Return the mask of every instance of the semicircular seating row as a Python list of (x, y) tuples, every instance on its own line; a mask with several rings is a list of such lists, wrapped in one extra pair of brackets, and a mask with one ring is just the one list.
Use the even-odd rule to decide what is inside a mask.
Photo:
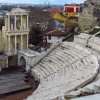
[(26, 99), (29, 100), (33, 100), (34, 97), (34, 100), (51, 100), (59, 96), (66, 94), (67, 92), (72, 90), (79, 86), (84, 84), (86, 83), (96, 75), (99, 68), (98, 62), (96, 57), (93, 55), (91, 55), (91, 52), (87, 51), (89, 50), (75, 43), (74, 43), (65, 42), (61, 44), (56, 48), (49, 54), (44, 58), (36, 65), (34, 67), (32, 70), (33, 75), (36, 75), (40, 80), (40, 84), (36, 91), (30, 96)]
[(91, 51), (92, 49), (97, 56), (98, 54), (96, 53), (100, 53), (100, 38), (99, 37), (95, 37), (95, 36), (90, 39), (89, 38), (89, 37), (93, 36), (85, 33), (81, 33), (80, 35), (76, 35), (74, 39), (74, 42), (81, 45), (86, 46), (87, 43), (87, 39), (89, 39), (88, 43), (89, 41), (88, 45), (91, 47)]

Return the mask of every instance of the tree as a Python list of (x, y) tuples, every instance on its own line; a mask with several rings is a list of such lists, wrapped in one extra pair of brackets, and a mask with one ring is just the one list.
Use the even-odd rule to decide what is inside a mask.
[(32, 26), (30, 30), (29, 37), (29, 44), (33, 44), (35, 46), (41, 46), (43, 39), (43, 31), (42, 33), (41, 29), (38, 24), (36, 26)]
[(69, 32), (74, 33), (75, 33), (75, 28), (78, 27), (78, 24), (75, 18), (66, 18), (65, 23), (64, 21), (65, 27), (66, 34), (67, 33), (71, 33)]

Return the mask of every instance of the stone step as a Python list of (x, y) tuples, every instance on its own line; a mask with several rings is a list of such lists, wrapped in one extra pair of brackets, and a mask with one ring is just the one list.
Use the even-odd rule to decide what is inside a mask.
[(18, 83), (14, 84), (13, 83), (8, 85), (9, 86), (1, 87), (0, 88), (0, 95), (3, 94), (10, 93), (22, 90), (31, 88), (31, 86), (26, 84), (24, 83), (26, 82), (18, 82), (20, 83), (16, 82)]
[(21, 72), (17, 72), (19, 71), (17, 69), (16, 72), (12, 72), (4, 73), (0, 75), (0, 95), (8, 93), (10, 93), (22, 90), (32, 88), (32, 86), (26, 83), (25, 83), (24, 79), (25, 81), (25, 74)]

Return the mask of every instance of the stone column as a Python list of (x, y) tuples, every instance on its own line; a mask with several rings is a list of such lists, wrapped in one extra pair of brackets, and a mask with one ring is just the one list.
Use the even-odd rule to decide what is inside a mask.
[(17, 53), (17, 39), (16, 38), (17, 38), (15, 34), (15, 54)]
[(16, 31), (16, 15), (13, 17), (15, 17), (14, 20), (14, 31)]
[(10, 31), (10, 25), (11, 27), (10, 22), (10, 15), (8, 15), (8, 31)]
[(21, 51), (23, 48), (23, 35), (21, 35)]
[(27, 33), (27, 35), (27, 49), (28, 47), (28, 39), (29, 37)]
[(10, 55), (11, 51), (11, 47), (10, 44), (11, 46), (10, 42), (11, 40), (9, 35), (8, 37), (8, 52)]

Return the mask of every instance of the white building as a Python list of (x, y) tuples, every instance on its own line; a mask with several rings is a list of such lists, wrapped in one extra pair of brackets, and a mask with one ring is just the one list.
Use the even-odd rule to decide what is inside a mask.
[[(28, 47), (28, 43), (29, 27), (29, 11), (23, 10), (25, 9), (17, 8), (13, 8), (11, 11), (6, 13), (5, 18), (5, 26), (3, 26), (2, 30), (0, 32), (0, 53), (2, 52), (3, 54), (7, 56), (5, 60), (6, 63), (3, 64), (6, 64), (8, 67), (8, 63), (11, 63), (13, 66), (15, 61), (16, 62), (13, 57), (16, 56), (19, 50), (27, 49)], [(3, 61), (1, 59), (0, 61), (3, 63)], [(8, 58), (11, 57), (11, 59)], [(0, 66), (1, 68), (1, 63)]]
[(6, 50), (5, 52), (6, 52), (8, 56), (16, 55), (18, 50), (27, 49), (28, 47), (28, 41), (29, 29), (28, 25), (30, 24), (28, 22), (29, 18), (28, 11), (27, 11), (23, 9), (18, 8), (14, 8), (10, 11), (12, 12), (8, 12), (5, 17), (5, 28), (4, 26), (3, 30), (5, 34), (5, 37), (6, 43), (4, 43), (8, 45), (5, 46)]

